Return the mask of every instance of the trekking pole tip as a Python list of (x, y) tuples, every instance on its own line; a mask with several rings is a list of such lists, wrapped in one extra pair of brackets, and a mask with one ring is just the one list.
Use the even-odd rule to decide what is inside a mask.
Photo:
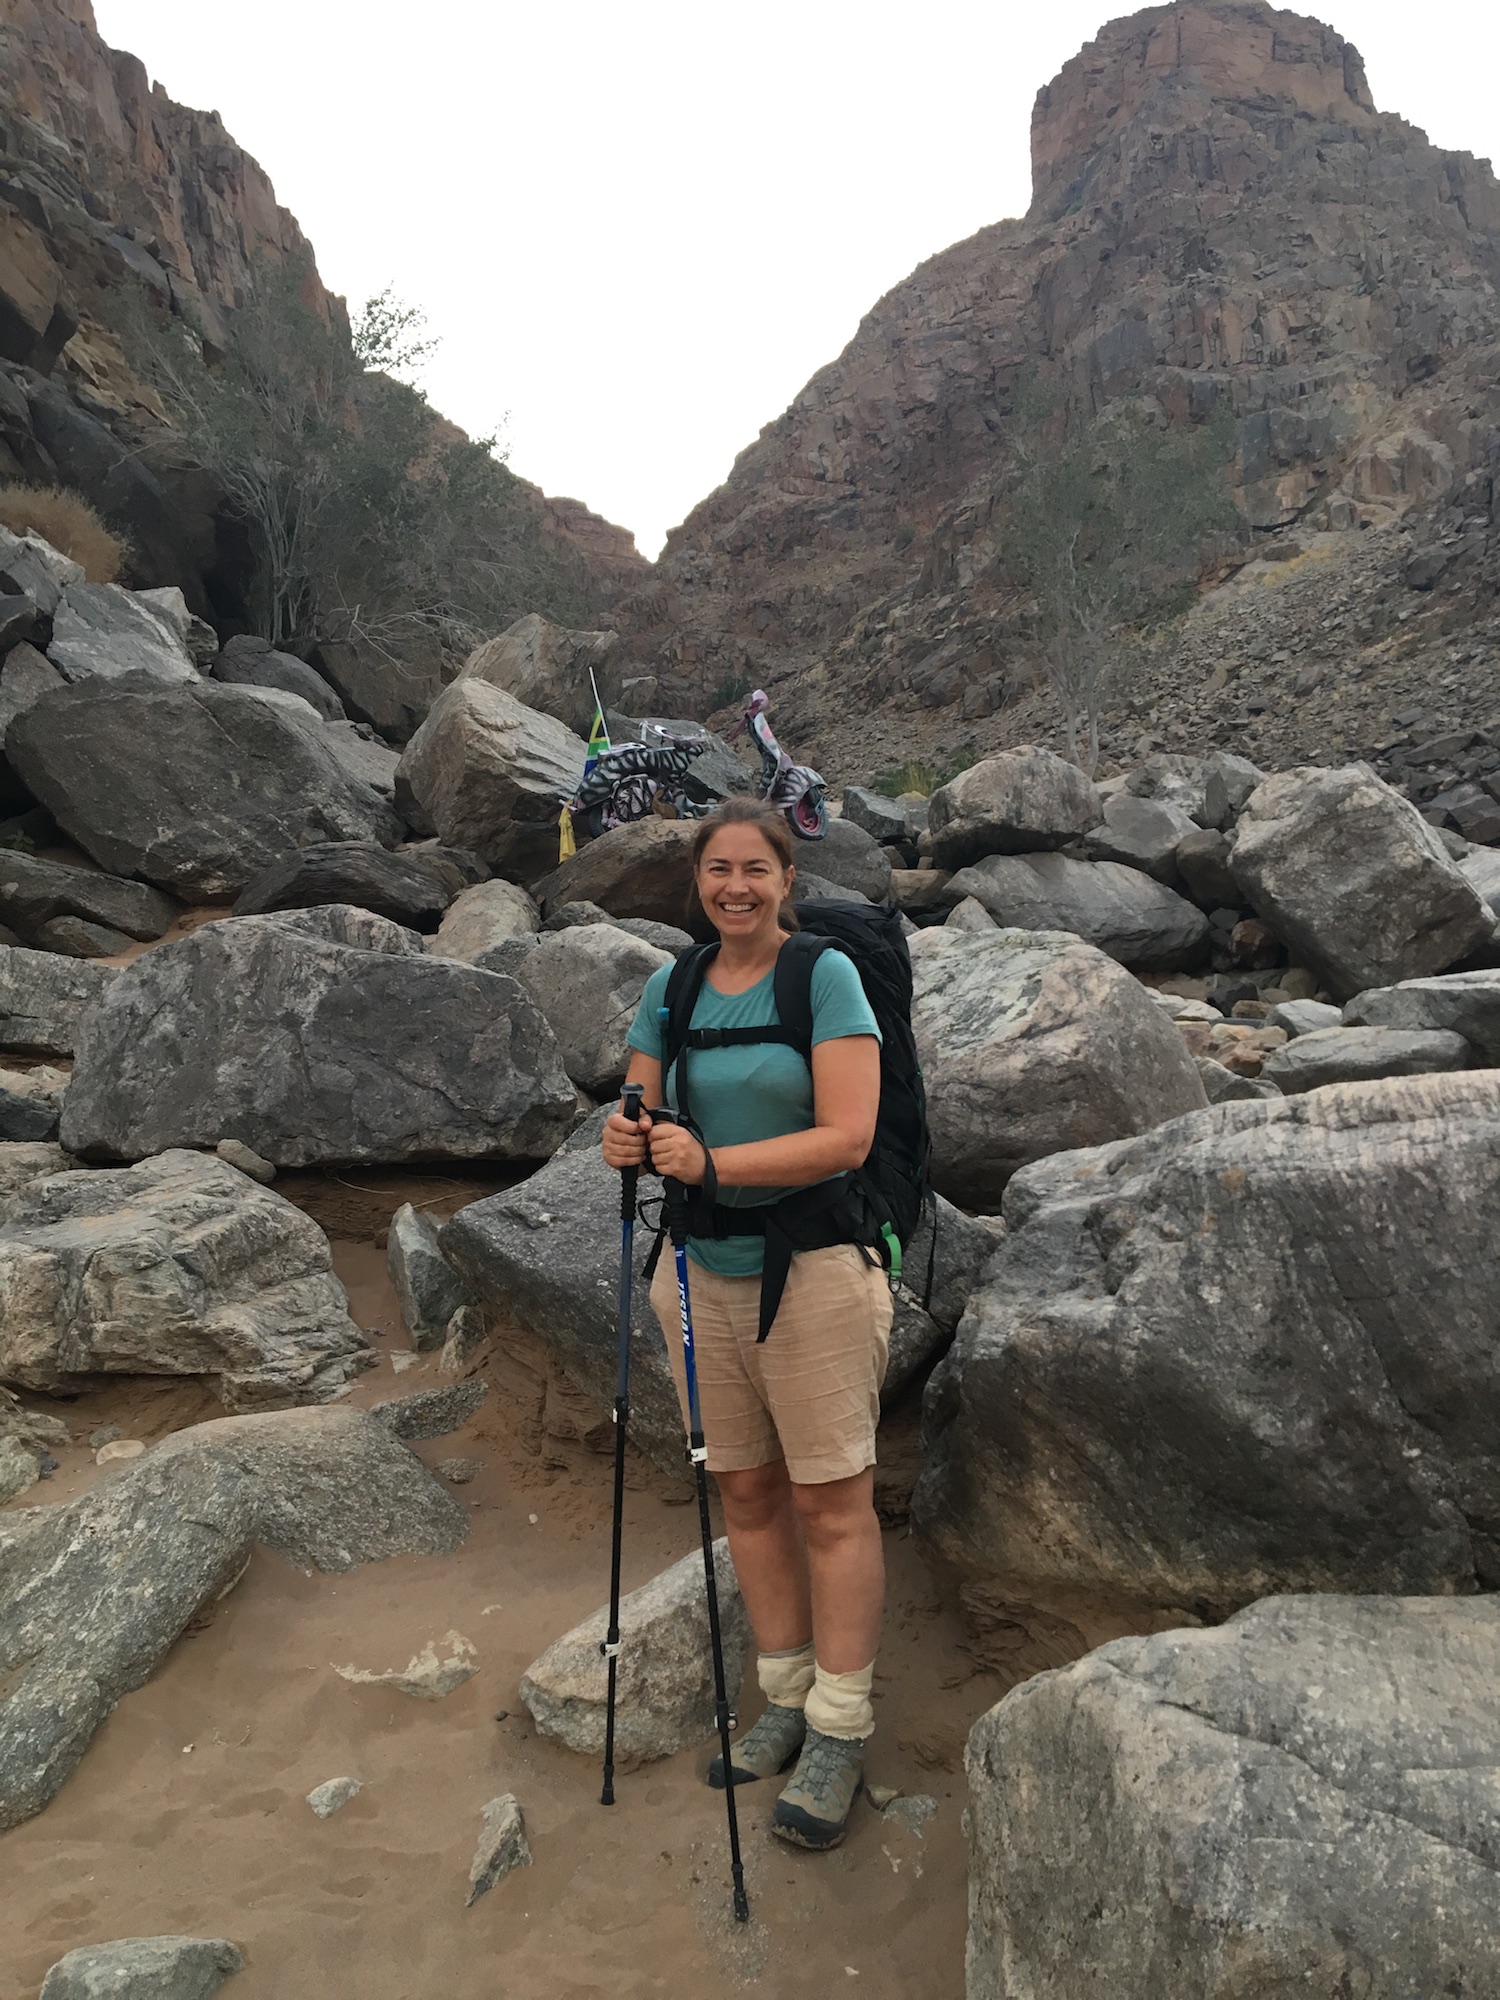
[(742, 1886), (737, 1886), (734, 1891), (733, 1908), (736, 1921), (741, 1922), (749, 1922), (749, 1908), (746, 1893)]

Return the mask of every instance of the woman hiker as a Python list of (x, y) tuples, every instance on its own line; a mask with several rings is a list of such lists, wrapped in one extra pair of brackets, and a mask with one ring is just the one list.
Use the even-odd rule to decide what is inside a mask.
[[(884, 1594), (883, 1550), (873, 1500), (875, 1434), (892, 1317), (890, 1288), (879, 1262), (851, 1243), (797, 1253), (768, 1339), (757, 1342), (764, 1237), (689, 1238), (692, 1312), (707, 1463), (719, 1486), (734, 1566), (758, 1646), (758, 1679), (768, 1707), (732, 1750), (733, 1783), (776, 1777), (796, 1763), (773, 1811), (772, 1831), (791, 1843), (820, 1850), (840, 1843), (858, 1790), (874, 1718), (871, 1691)], [(718, 1181), (718, 1200), (732, 1207), (766, 1203), (861, 1166), (873, 1141), (879, 1097), (879, 1030), (856, 968), (841, 951), (819, 955), (812, 971), (813, 1061), (782, 1042), (699, 1048), (691, 1053), (691, 1113), (704, 1141), (680, 1125), (608, 1119), (602, 1150), (612, 1168), (644, 1164), (697, 1190), (706, 1180), (705, 1145)], [(772, 976), (792, 919), (792, 840), (782, 816), (749, 801), (731, 800), (702, 822), (693, 846), (695, 896), (720, 939), (691, 1016), (693, 1030), (776, 1026)], [(677, 1063), (663, 1088), (661, 1015), (670, 967), (648, 981), (630, 1038), (628, 1081), (643, 1085), (646, 1105), (677, 1107)], [(651, 1291), (684, 1407), (686, 1387), (671, 1257), (663, 1258)], [(722, 1755), (709, 1768), (710, 1785), (725, 1784)]]

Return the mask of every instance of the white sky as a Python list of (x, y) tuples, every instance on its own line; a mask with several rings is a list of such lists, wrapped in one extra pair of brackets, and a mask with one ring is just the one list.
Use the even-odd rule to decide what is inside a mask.
[[(1029, 205), (1028, 132), (1033, 95), (1114, 11), (1106, 0), (619, 0), (192, 0), (94, 0), (104, 38), (138, 56), (175, 99), (221, 112), (230, 133), (262, 163), (315, 246), (324, 280), (357, 304), (390, 283), (443, 340), (422, 381), (436, 406), (477, 435), (503, 425), (516, 471), (633, 529), (645, 553), (727, 474), (735, 455), (848, 340), (868, 307), (927, 255)], [(1500, 158), (1500, 9), (1494, 0), (1323, 0), (1316, 11), (1362, 48), (1375, 97), (1446, 146)]]

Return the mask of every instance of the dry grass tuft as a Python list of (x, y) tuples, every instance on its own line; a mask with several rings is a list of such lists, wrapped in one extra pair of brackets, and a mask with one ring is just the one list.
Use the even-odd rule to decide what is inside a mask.
[(106, 526), (94, 508), (80, 495), (64, 488), (35, 488), (14, 484), (0, 487), (0, 524), (17, 534), (36, 534), (81, 565), (90, 583), (117, 582), (127, 554), (126, 544)]

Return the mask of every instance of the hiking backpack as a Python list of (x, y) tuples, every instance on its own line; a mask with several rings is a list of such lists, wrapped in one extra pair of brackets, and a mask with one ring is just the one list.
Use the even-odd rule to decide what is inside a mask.
[(794, 1253), (851, 1242), (879, 1255), (894, 1280), (900, 1277), (903, 1251), (915, 1232), (926, 1200), (929, 1144), (924, 1087), (911, 1024), (912, 970), (900, 913), (895, 909), (826, 899), (798, 905), (799, 930), (788, 937), (776, 961), (773, 992), (778, 1026), (694, 1030), (691, 1017), (718, 943), (698, 946), (683, 954), (670, 975), (661, 1011), (663, 1086), (675, 1061), (679, 1120), (692, 1131), (689, 1054), (695, 1049), (777, 1042), (794, 1047), (811, 1067), (813, 1024), (811, 985), (815, 963), (826, 950), (840, 950), (853, 962), (881, 1032), (880, 1095), (875, 1135), (863, 1166), (815, 1186), (796, 1190), (773, 1203), (735, 1209), (719, 1203), (711, 1165), (704, 1188), (690, 1190), (689, 1234), (705, 1238), (763, 1234), (766, 1238), (758, 1339), (766, 1339), (780, 1302)]

